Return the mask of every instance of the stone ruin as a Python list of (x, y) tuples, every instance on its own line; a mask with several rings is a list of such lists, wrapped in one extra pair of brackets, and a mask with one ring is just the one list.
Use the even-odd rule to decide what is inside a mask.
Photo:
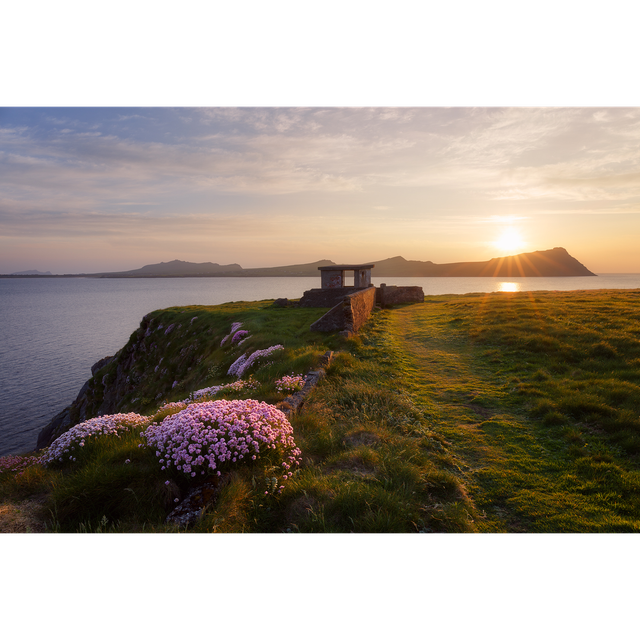
[[(305, 291), (297, 306), (303, 307), (330, 307), (329, 311), (311, 326), (311, 330), (326, 332), (338, 330), (345, 336), (354, 335), (366, 321), (376, 305), (385, 308), (398, 304), (424, 301), (423, 287), (413, 286), (407, 287), (382, 285), (378, 288), (371, 284), (371, 274), (374, 264), (364, 264), (362, 265), (336, 265), (317, 267), (321, 272), (321, 288)], [(346, 286), (345, 272), (354, 271), (354, 285)]]

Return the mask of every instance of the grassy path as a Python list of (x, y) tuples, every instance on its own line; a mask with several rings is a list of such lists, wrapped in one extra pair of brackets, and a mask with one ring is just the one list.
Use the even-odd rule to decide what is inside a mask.
[[(477, 531), (494, 532), (555, 532), (638, 531), (639, 526), (637, 497), (638, 472), (611, 461), (610, 452), (596, 456), (575, 455), (575, 446), (566, 436), (566, 428), (553, 428), (532, 417), (517, 389), (523, 383), (514, 373), (519, 367), (525, 370), (528, 363), (509, 362), (495, 353), (489, 358), (487, 349), (469, 339), (469, 323), (462, 323), (454, 301), (445, 299), (395, 310), (389, 314), (389, 328), (401, 353), (404, 385), (416, 403), (425, 409), (434, 429), (450, 442), (450, 452), (457, 464), (457, 472), (475, 508), (474, 524)], [(464, 311), (472, 322), (482, 311), (483, 301), (479, 298)]]

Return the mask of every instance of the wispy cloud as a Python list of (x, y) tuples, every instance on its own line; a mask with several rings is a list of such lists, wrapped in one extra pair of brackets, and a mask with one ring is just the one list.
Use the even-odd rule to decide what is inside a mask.
[(448, 234), (494, 215), (540, 215), (556, 212), (620, 213), (637, 211), (640, 198), (640, 109), (535, 109), (303, 108), (269, 109), (224, 108), (220, 109), (142, 109), (0, 110), (0, 235), (54, 237), (143, 237), (148, 233), (225, 235), (272, 234), (276, 229), (331, 238), (372, 224), (372, 233), (388, 233), (389, 220), (409, 235), (414, 228), (435, 244), (428, 232)]

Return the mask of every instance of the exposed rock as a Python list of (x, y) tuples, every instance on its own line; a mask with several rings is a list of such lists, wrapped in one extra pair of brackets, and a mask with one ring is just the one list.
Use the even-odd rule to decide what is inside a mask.
[(38, 450), (48, 446), (50, 444), (60, 435), (69, 429), (71, 425), (71, 406), (67, 407), (53, 418), (40, 432), (38, 436), (36, 448)]
[(200, 484), (190, 489), (186, 496), (166, 518), (166, 523), (175, 525), (181, 528), (186, 528), (194, 525), (202, 516), (207, 508), (215, 503), (221, 491), (229, 483), (229, 475), (225, 474), (218, 478), (208, 478)]
[(115, 359), (115, 355), (113, 356), (105, 357), (100, 360), (91, 367), (91, 373), (93, 377), (96, 373), (96, 372), (103, 368), (109, 364)]
[(313, 371), (309, 371), (305, 377), (305, 383), (302, 389), (287, 397), (276, 407), (288, 416), (295, 414), (300, 410), (307, 396), (311, 391), (326, 374), (326, 370), (330, 365), (333, 358), (333, 351), (327, 351), (320, 360), (320, 369)]

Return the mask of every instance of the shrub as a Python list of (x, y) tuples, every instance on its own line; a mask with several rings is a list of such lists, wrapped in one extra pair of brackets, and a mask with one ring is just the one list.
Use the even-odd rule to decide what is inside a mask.
[(238, 330), (233, 336), (231, 342), (233, 344), (240, 343), (249, 336), (249, 332), (245, 330)]
[(241, 378), (242, 376), (255, 362), (259, 358), (265, 357), (276, 351), (284, 349), (283, 345), (276, 345), (262, 350), (258, 350), (249, 355), (245, 354), (239, 357), (231, 366), (228, 371), (228, 375), (234, 375), (238, 378)]
[(227, 340), (233, 336), (236, 331), (242, 326), (242, 322), (237, 322), (232, 324), (231, 329), (229, 334), (223, 338), (220, 344), (221, 347), (225, 344)]
[(0, 457), (0, 474), (7, 472), (21, 472), (31, 466), (40, 462), (40, 456), (28, 455), (7, 455), (9, 456)]
[(256, 400), (220, 400), (191, 405), (182, 411), (164, 419), (162, 423), (150, 425), (142, 434), (149, 446), (155, 449), (163, 470), (173, 467), (187, 476), (194, 477), (198, 474), (219, 474), (234, 464), (249, 463), (263, 457), (277, 463), (281, 473), (280, 482), (285, 481), (293, 475), (293, 470), (300, 465), (301, 454), (293, 438), (293, 430), (285, 415), (273, 406)]
[(55, 440), (45, 451), (41, 457), (42, 464), (47, 465), (56, 462), (61, 462), (65, 460), (75, 460), (74, 452), (77, 447), (83, 448), (87, 439), (105, 435), (117, 435), (121, 432), (126, 432), (135, 427), (144, 427), (148, 425), (150, 419), (135, 413), (118, 413), (120, 414), (109, 415), (93, 418), (73, 427)]
[(300, 375), (296, 375), (292, 373), (291, 376), (286, 375), (279, 379), (275, 381), (275, 385), (277, 390), (282, 393), (289, 392), (294, 392), (300, 390), (304, 385), (305, 381), (304, 376)]

